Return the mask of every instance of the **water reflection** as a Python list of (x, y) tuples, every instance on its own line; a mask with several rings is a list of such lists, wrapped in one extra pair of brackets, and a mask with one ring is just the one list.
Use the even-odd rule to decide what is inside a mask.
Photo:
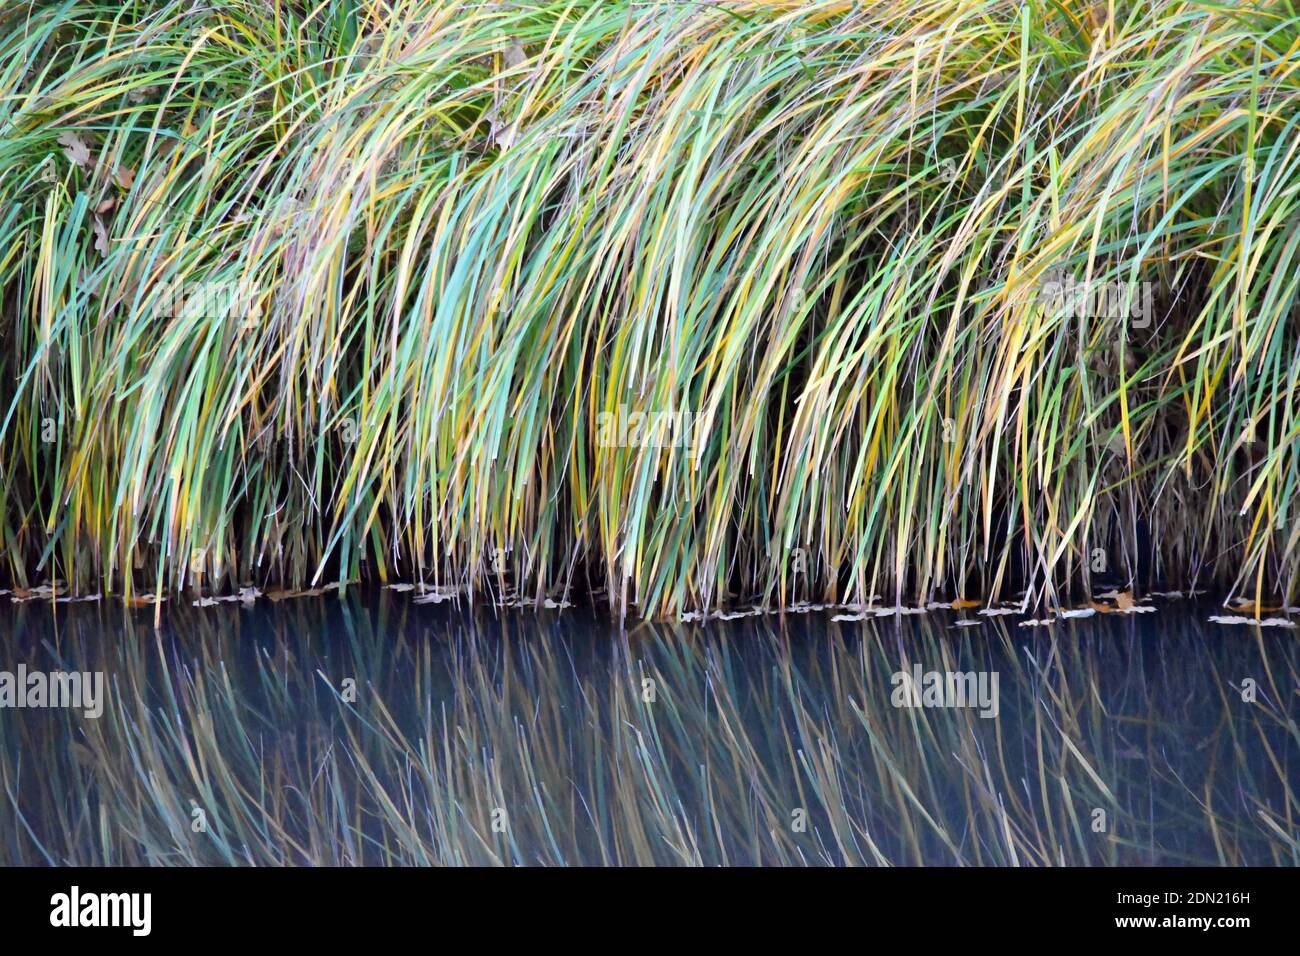
[[(0, 864), (959, 864), (963, 865), (1296, 864), (1300, 859), (1297, 693), (1300, 653), (1293, 635), (1205, 624), (1205, 609), (1173, 606), (1140, 618), (1082, 620), (1049, 630), (1018, 628), (1007, 618), (957, 630), (949, 613), (839, 624), (822, 617), (758, 618), (699, 626), (640, 625), (624, 633), (588, 615), (416, 607), (399, 595), (385, 593), (201, 609), (170, 607), (156, 633), (151, 614), (104, 607), (15, 606), (0, 641), (0, 671), (102, 671), (108, 696), (101, 719), (61, 708), (0, 710)], [(997, 675), (997, 718), (981, 717), (979, 707), (900, 707), (898, 672)]]

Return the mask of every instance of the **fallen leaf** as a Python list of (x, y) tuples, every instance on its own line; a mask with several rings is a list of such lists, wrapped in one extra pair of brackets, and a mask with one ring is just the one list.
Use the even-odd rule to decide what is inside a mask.
[(753, 608), (747, 611), (723, 612), (718, 614), (718, 619), (727, 621), (744, 618), (758, 615), (762, 613), (761, 609)]
[(42, 584), (29, 589), (23, 588), (14, 588), (11, 596), (11, 600), (22, 603), (28, 601), (36, 599), (47, 599), (55, 596), (55, 588), (48, 584)]
[(108, 258), (111, 252), (111, 247), (108, 232), (102, 220), (97, 215), (93, 221), (93, 228), (95, 235), (94, 247), (104, 258)]
[(446, 585), (444, 586), (433, 586), (424, 593), (414, 598), (412, 603), (421, 604), (435, 604), (450, 600), (460, 594), (460, 588), (456, 586)]
[(491, 124), (490, 138), (495, 145), (502, 150), (507, 150), (516, 142), (517, 132), (513, 125), (508, 126), (494, 120)]
[(872, 595), (867, 598), (865, 602), (854, 602), (837, 605), (827, 605), (831, 609), (838, 609), (856, 612), (863, 611), (874, 611), (878, 609), (876, 602), (880, 600), (880, 595)]
[(1232, 610), (1245, 614), (1250, 614), (1258, 617), (1265, 613), (1269, 613), (1282, 611), (1283, 607), (1280, 605), (1273, 606), (1257, 604), (1253, 601), (1241, 598), (1235, 598), (1230, 602)]
[[(226, 595), (213, 595), (210, 599), (212, 603), (227, 603), (240, 602), (250, 606), (263, 594), (257, 587), (246, 586), (240, 588), (238, 592)], [(209, 606), (207, 603), (199, 606)]]
[(527, 57), (523, 47), (517, 40), (509, 46), (504, 55), (505, 66), (509, 69), (513, 69), (525, 64)]
[(90, 151), (88, 146), (78, 134), (72, 131), (66, 131), (57, 138), (57, 143), (64, 147), (64, 153), (70, 162), (83, 169), (93, 165)]
[(1122, 614), (1128, 614), (1155, 613), (1157, 608), (1151, 605), (1134, 604), (1125, 608), (1115, 608), (1113, 613)]
[(320, 596), (333, 589), (336, 585), (300, 590), (274, 589), (263, 592), (263, 596), (274, 602), (291, 598), (310, 597)]
[(1250, 617), (1227, 615), (1214, 615), (1209, 618), (1210, 622), (1228, 625), (1254, 625), (1262, 627), (1283, 627), (1292, 628), (1296, 627), (1296, 622), (1283, 618), (1273, 618), (1261, 619)]
[(977, 600), (962, 599), (958, 598), (953, 601), (951, 605), (954, 610), (973, 609), (981, 606), (981, 602)]
[(826, 609), (825, 605), (802, 602), (797, 602), (785, 608), (785, 613), (796, 614), (803, 614)]

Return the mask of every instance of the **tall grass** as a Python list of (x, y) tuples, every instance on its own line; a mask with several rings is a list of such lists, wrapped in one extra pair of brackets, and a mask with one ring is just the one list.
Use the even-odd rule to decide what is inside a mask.
[[(994, 594), (1016, 581), (1036, 604), (1061, 600), (1103, 568), (1127, 578), (1211, 582), (1256, 596), (1297, 592), (1300, 401), (1300, 16), (1294, 4), (968, 0), (678, 3), (379, 0), (152, 2), (11, 3), (0, 16), (0, 279), (3, 294), (0, 462), (4, 564), (18, 584), (58, 578), (72, 591), (134, 592), (405, 576), (540, 599), (576, 584), (603, 592), (617, 609), (656, 615), (747, 600)], [(1035, 295), (1049, 275), (1152, 291), (1150, 323), (1107, 313), (1070, 317)], [(697, 415), (697, 446), (601, 440), (599, 422), (620, 409)], [(238, 309), (167, 308), (170, 288), (251, 289)]]

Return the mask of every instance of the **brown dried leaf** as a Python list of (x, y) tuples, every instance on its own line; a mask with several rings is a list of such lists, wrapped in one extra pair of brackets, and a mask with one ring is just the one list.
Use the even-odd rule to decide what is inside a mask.
[(302, 590), (273, 589), (263, 592), (263, 596), (275, 603), (290, 598), (321, 596), (332, 588), (326, 587), (324, 588), (313, 588)]
[(66, 131), (57, 138), (58, 144), (64, 147), (65, 156), (75, 165), (84, 169), (93, 165), (90, 149), (83, 139), (76, 133), (72, 131)]
[(1250, 614), (1258, 617), (1265, 613), (1282, 611), (1284, 608), (1279, 605), (1267, 605), (1259, 604), (1248, 599), (1240, 598), (1234, 598), (1230, 603), (1233, 610), (1241, 613)]

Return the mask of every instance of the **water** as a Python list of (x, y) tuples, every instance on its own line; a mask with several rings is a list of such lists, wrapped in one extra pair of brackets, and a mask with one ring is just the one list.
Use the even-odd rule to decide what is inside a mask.
[[(155, 633), (151, 612), (92, 605), (15, 605), (0, 628), (0, 670), (103, 672), (107, 697), (98, 720), (68, 708), (0, 709), (0, 864), (956, 864), (969, 865), (1296, 864), (1300, 859), (1298, 640), (1290, 631), (1209, 625), (1207, 607), (1170, 603), (1153, 615), (1098, 617), (1032, 630), (1000, 617), (971, 628), (952, 628), (953, 612), (839, 624), (822, 615), (619, 629), (591, 614), (414, 606), (404, 595), (382, 592), (199, 609), (169, 605)], [(997, 677), (996, 718), (974, 707), (901, 707), (893, 674), (914, 668)]]

